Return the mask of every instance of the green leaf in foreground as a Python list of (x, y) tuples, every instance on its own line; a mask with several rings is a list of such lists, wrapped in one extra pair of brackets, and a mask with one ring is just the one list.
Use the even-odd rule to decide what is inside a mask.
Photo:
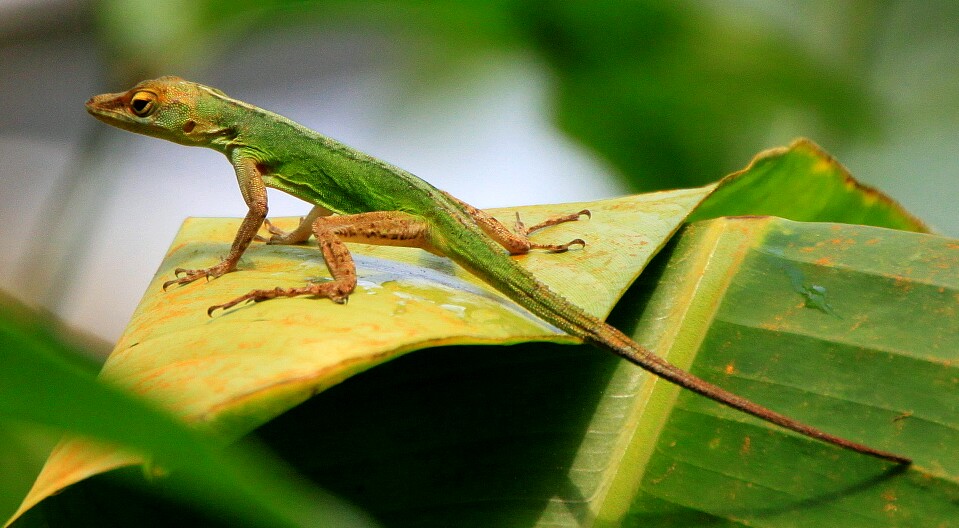
[(26, 495), (50, 451), (61, 436), (41, 427), (26, 425), (8, 420), (0, 419), (0, 480), (0, 519), (6, 519), (16, 511), (21, 499)]
[[(331, 526), (330, 518), (349, 523), (360, 519), (332, 499), (281, 476), (277, 466), (259, 465), (240, 450), (229, 459), (217, 449), (168, 415), (109, 386), (97, 382), (87, 370), (67, 358), (77, 352), (42, 330), (21, 313), (14, 315), (6, 307), (0, 315), (0, 362), (4, 366), (0, 375), (0, 424), (31, 424), (65, 430), (112, 442), (140, 452), (150, 452), (157, 463), (175, 470), (174, 486), (160, 486), (156, 491), (195, 505), (208, 513), (232, 520), (234, 526), (242, 519), (252, 526)], [(111, 449), (99, 454), (114, 460), (129, 461), (131, 457)], [(50, 521), (34, 515), (19, 525), (42, 525)], [(81, 519), (70, 519), (71, 526), (84, 525)], [(21, 511), (33, 505), (28, 500)], [(2, 478), (13, 477), (8, 471)]]

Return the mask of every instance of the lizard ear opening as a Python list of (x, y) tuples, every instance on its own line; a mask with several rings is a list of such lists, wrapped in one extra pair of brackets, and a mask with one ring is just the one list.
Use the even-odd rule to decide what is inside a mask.
[(237, 130), (233, 127), (222, 127), (210, 122), (202, 121), (197, 121), (189, 119), (182, 124), (181, 130), (184, 134), (195, 139), (206, 138), (214, 139), (223, 138), (227, 140), (233, 140), (237, 135)]
[(129, 104), (130, 111), (135, 115), (139, 117), (146, 117), (153, 113), (157, 107), (156, 100), (156, 95), (150, 92), (142, 91), (134, 94), (131, 98)]

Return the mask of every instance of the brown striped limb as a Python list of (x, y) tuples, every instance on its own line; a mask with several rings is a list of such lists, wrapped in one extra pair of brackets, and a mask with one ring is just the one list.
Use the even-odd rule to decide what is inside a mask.
[(255, 290), (222, 304), (211, 306), (208, 310), (208, 316), (218, 309), (224, 310), (248, 301), (258, 302), (281, 297), (293, 297), (305, 295), (326, 298), (338, 303), (345, 303), (348, 297), (355, 290), (357, 280), (355, 264), (344, 242), (358, 242), (370, 244), (415, 247), (432, 250), (427, 239), (427, 226), (418, 216), (400, 212), (372, 212), (353, 215), (337, 216), (319, 216), (313, 220), (312, 229), (332, 277), (332, 281), (311, 283), (300, 287), (264, 289)]
[[(300, 287), (261, 289), (251, 291), (226, 303), (212, 306), (208, 309), (208, 316), (218, 309), (224, 310), (248, 301), (258, 302), (275, 298), (307, 295), (329, 299), (343, 304), (356, 287), (356, 272), (354, 262), (344, 242), (357, 242), (370, 244), (420, 248), (438, 254), (428, 241), (428, 226), (418, 217), (404, 212), (373, 212), (332, 217), (329, 210), (316, 205), (293, 231), (285, 232), (266, 222), (267, 228), (273, 236), (267, 242), (271, 244), (296, 244), (308, 239), (311, 232), (316, 238), (332, 277), (332, 281), (311, 283)], [(529, 234), (544, 228), (590, 216), (590, 212), (586, 209), (573, 214), (555, 216), (528, 228), (521, 222), (517, 213), (516, 234), (489, 214), (450, 196), (465, 209), (481, 229), (513, 255), (528, 253), (532, 249), (541, 249), (556, 252), (563, 252), (573, 245), (586, 245), (582, 239), (576, 239), (564, 244), (539, 244), (529, 241)]]
[(489, 214), (447, 194), (449, 198), (461, 205), (480, 227), (483, 231), (501, 245), (512, 255), (519, 255), (528, 253), (531, 249), (540, 249), (552, 252), (564, 252), (574, 245), (586, 246), (582, 239), (575, 239), (564, 244), (541, 244), (530, 241), (529, 236), (534, 232), (544, 228), (572, 221), (577, 221), (582, 216), (591, 217), (590, 210), (582, 210), (577, 213), (553, 216), (544, 221), (527, 228), (520, 219), (519, 213), (516, 213), (516, 232), (511, 231), (504, 225)]
[(209, 279), (218, 277), (235, 269), (238, 261), (246, 249), (255, 237), (267, 214), (267, 195), (260, 171), (253, 160), (238, 155), (230, 159), (233, 163), (243, 197), (248, 207), (248, 211), (236, 234), (229, 253), (221, 262), (211, 267), (203, 269), (192, 269), (178, 268), (173, 272), (177, 278), (166, 282), (162, 285), (163, 291), (173, 284), (182, 285), (203, 278)]

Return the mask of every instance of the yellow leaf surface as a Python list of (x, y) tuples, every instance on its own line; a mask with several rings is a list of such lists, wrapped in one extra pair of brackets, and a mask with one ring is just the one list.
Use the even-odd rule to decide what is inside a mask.
[[(243, 305), (208, 317), (206, 309), (254, 289), (293, 286), (330, 277), (316, 245), (274, 246), (255, 243), (240, 262), (239, 270), (209, 282), (200, 281), (163, 292), (161, 286), (177, 267), (200, 268), (212, 265), (228, 252), (239, 219), (194, 218), (186, 220), (124, 333), (104, 367), (100, 378), (134, 391), (193, 424), (217, 433), (226, 442), (238, 438), (315, 394), (359, 372), (413, 350), (440, 345), (510, 343), (534, 340), (571, 343), (577, 341), (533, 316), (449, 261), (414, 249), (351, 245), (360, 283), (345, 306), (327, 300), (303, 297)], [(551, 215), (590, 209), (593, 218), (552, 227), (534, 235), (535, 240), (564, 242), (575, 237), (587, 240), (587, 247), (562, 254), (535, 253), (515, 258), (558, 293), (597, 316), (606, 316), (620, 296), (712, 187), (647, 194), (587, 203), (535, 206), (490, 211), (509, 226), (518, 211), (529, 226)], [(21, 513), (61, 489), (93, 475), (142, 462), (144, 458), (81, 439), (69, 439), (55, 449), (22, 506)], [(292, 229), (298, 219), (277, 219), (279, 228)]]

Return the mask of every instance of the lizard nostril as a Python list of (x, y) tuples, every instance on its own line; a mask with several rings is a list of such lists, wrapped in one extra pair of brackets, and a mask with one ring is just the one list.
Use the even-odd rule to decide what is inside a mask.
[(188, 134), (193, 131), (196, 125), (196, 123), (192, 120), (187, 120), (189, 121), (185, 122), (182, 128), (183, 132)]

